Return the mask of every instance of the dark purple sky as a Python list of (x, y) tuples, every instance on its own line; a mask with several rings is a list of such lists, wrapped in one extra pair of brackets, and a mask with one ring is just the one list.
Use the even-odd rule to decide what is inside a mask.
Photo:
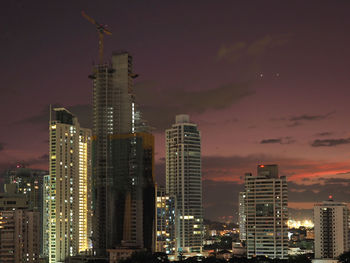
[(311, 208), (314, 202), (324, 200), (330, 193), (339, 201), (349, 201), (350, 99), (350, 1), (345, 1), (103, 1), (4, 1), (0, 10), (0, 66), (1, 70), (0, 109), (0, 168), (3, 169), (18, 161), (23, 161), (32, 167), (47, 168), (48, 138), (48, 107), (50, 103), (65, 106), (78, 115), (83, 126), (90, 126), (92, 85), (87, 77), (91, 71), (93, 61), (97, 61), (97, 34), (93, 26), (80, 15), (81, 9), (100, 22), (108, 25), (113, 34), (105, 38), (105, 59), (109, 58), (113, 50), (129, 50), (134, 57), (134, 69), (140, 75), (135, 84), (137, 100), (150, 124), (155, 127), (156, 143), (157, 180), (164, 182), (164, 129), (172, 124), (175, 113), (189, 113), (202, 132), (204, 202), (206, 217), (214, 219), (232, 215), (237, 203), (237, 191), (242, 189), (242, 174), (255, 171), (257, 163), (277, 163), (280, 167), (280, 174), (289, 176), (290, 208)]

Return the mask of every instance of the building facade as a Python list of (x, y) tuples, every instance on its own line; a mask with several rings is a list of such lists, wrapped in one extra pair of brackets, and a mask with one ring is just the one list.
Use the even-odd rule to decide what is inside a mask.
[(239, 195), (239, 236), (241, 241), (245, 241), (246, 239), (246, 214), (245, 207), (246, 197), (246, 193), (244, 192), (240, 192)]
[(247, 258), (251, 258), (255, 256), (266, 256), (270, 258), (275, 258), (284, 259), (288, 257), (288, 228), (287, 224), (288, 218), (288, 194), (286, 177), (278, 175), (278, 169), (277, 165), (258, 165), (257, 176), (247, 173), (245, 176), (245, 187), (246, 199), (245, 203), (246, 219)]
[(42, 244), (40, 253), (45, 256), (45, 251), (47, 251), (47, 246), (43, 246), (44, 225), (43, 221), (45, 216), (48, 214), (44, 212), (44, 208), (43, 206), (46, 195), (43, 195), (44, 191), (44, 178), (48, 173), (48, 171), (27, 168), (21, 164), (17, 164), (14, 168), (7, 170), (5, 177), (5, 182), (8, 184), (12, 184), (16, 185), (17, 193), (26, 195), (28, 202), (28, 208), (34, 211), (38, 211), (40, 214), (40, 238), (41, 236), (40, 244)]
[(176, 206), (178, 227), (176, 233), (176, 238), (178, 251), (185, 253), (197, 253), (202, 251), (203, 229), (202, 191), (201, 160), (201, 136), (196, 124), (190, 122), (188, 115), (176, 115), (176, 122), (171, 128), (166, 130), (166, 193), (176, 198)]
[(36, 210), (29, 209), (28, 196), (22, 193), (18, 193), (17, 188), (15, 184), (5, 184), (5, 193), (0, 193), (0, 262), (11, 262), (15, 263), (26, 262), (38, 262), (40, 253), (40, 213)]
[(49, 257), (49, 253), (50, 227), (50, 218), (49, 220), (50, 214), (50, 205), (49, 207), (50, 201), (50, 175), (45, 175), (43, 181), (43, 206), (42, 227), (42, 255), (45, 259)]
[(169, 255), (175, 255), (177, 250), (176, 245), (176, 237), (175, 239), (176, 228), (178, 225), (176, 221), (176, 204), (175, 198), (167, 194), (165, 187), (157, 186), (156, 191), (157, 195), (156, 196), (156, 247), (155, 251), (165, 253)]
[(113, 186), (111, 156), (111, 145), (110, 136), (114, 134), (131, 133), (132, 129), (132, 105), (133, 101), (132, 88), (132, 57), (127, 53), (113, 54), (111, 64), (101, 64), (94, 66), (93, 73), (90, 77), (93, 81), (93, 181), (93, 189), (94, 193), (93, 206), (94, 211), (93, 226), (93, 234), (94, 248), (99, 255), (106, 255), (106, 249), (116, 247), (115, 241), (115, 233), (109, 228), (112, 224), (112, 217), (113, 211), (110, 210), (109, 204), (114, 203), (112, 190)]
[(122, 246), (144, 248), (152, 250), (155, 242), (154, 231), (154, 204), (155, 200), (154, 177), (154, 139), (141, 117), (141, 113), (137, 109), (133, 92), (133, 80), (137, 75), (133, 73), (132, 56), (126, 52), (119, 52), (112, 55), (111, 63), (96, 65), (90, 77), (93, 81), (93, 208), (94, 212), (93, 221), (93, 239), (95, 254), (103, 256), (107, 255), (107, 250)]
[(76, 117), (66, 109), (62, 108), (55, 108), (52, 115), (50, 111), (50, 148), (49, 157), (50, 163), (49, 200), (48, 204), (49, 210), (49, 262), (63, 262), (69, 256), (83, 253), (92, 248), (91, 241), (91, 188), (90, 184), (91, 180), (91, 131), (88, 129), (81, 128)]
[(346, 203), (334, 202), (331, 196), (330, 199), (321, 203), (315, 204), (314, 209), (314, 223), (315, 245), (315, 259), (335, 259), (341, 254), (349, 250), (350, 249), (349, 242), (349, 218), (350, 214)]
[(155, 241), (154, 231), (155, 227), (155, 209), (154, 205), (155, 201), (154, 168), (154, 136), (149, 133), (136, 132), (128, 134), (116, 134), (111, 136), (112, 162), (113, 166), (110, 198), (114, 201), (109, 204), (109, 214), (111, 218), (108, 220), (113, 220), (113, 224), (110, 229), (115, 247), (135, 247), (135, 249), (146, 249), (150, 251), (154, 251)]
[(10, 210), (0, 211), (0, 262), (11, 262), (15, 263), (26, 262), (32, 262), (34, 263), (39, 261), (40, 249), (40, 227), (39, 223), (40, 215), (39, 211), (33, 211), (21, 209), (16, 209), (14, 210)]

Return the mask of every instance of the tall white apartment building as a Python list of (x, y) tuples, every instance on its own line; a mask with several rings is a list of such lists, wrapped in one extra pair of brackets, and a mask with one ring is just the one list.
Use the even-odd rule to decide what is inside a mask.
[(240, 192), (239, 195), (239, 236), (241, 241), (247, 240), (246, 239), (246, 214), (245, 209), (246, 193), (244, 192)]
[(315, 259), (335, 259), (341, 254), (349, 250), (349, 210), (346, 203), (336, 202), (333, 201), (330, 195), (330, 199), (314, 205), (314, 222), (315, 244)]
[(201, 136), (196, 124), (191, 123), (188, 115), (176, 115), (176, 122), (171, 128), (166, 130), (166, 193), (176, 198), (176, 206), (178, 227), (175, 235), (176, 237), (178, 251), (185, 253), (197, 253), (202, 251), (203, 222), (202, 201), (202, 187), (201, 164)]
[(82, 253), (90, 249), (91, 245), (90, 239), (91, 235), (91, 195), (90, 191), (91, 173), (91, 131), (88, 129), (81, 128), (76, 117), (66, 109), (62, 108), (55, 108), (50, 114), (50, 154), (49, 200), (48, 204), (49, 214), (49, 262), (63, 262), (67, 257)]
[(288, 257), (288, 229), (287, 225), (288, 215), (288, 209), (287, 182), (284, 176), (278, 177), (278, 165), (258, 165), (257, 176), (248, 173), (245, 176), (245, 187), (246, 199), (245, 206), (246, 218), (247, 250), (247, 257), (251, 258), (255, 256), (266, 256), (270, 258), (275, 258), (284, 259)]

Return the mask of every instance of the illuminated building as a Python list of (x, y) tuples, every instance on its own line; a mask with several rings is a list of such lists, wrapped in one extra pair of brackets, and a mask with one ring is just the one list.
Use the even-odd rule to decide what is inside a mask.
[(176, 232), (176, 238), (178, 251), (185, 253), (197, 253), (202, 251), (203, 227), (202, 200), (201, 154), (201, 137), (196, 124), (190, 122), (188, 115), (176, 115), (176, 122), (171, 128), (166, 130), (166, 193), (175, 197), (176, 201), (177, 221), (179, 225)]
[(239, 232), (240, 240), (246, 240), (246, 216), (245, 209), (246, 193), (244, 192), (240, 192), (239, 195)]
[(67, 110), (63, 108), (55, 108), (50, 115), (50, 170), (49, 193), (49, 262), (64, 262), (65, 258), (91, 249), (90, 239), (91, 233), (91, 196), (90, 192), (91, 172), (90, 156), (91, 152), (91, 131), (88, 129), (81, 128), (76, 117)]
[(279, 177), (277, 165), (258, 165), (257, 177), (249, 173), (245, 174), (245, 182), (246, 204), (245, 209), (246, 213), (247, 257), (251, 258), (254, 256), (266, 256), (270, 258), (277, 258), (284, 259), (288, 257), (288, 228), (287, 224), (288, 216), (288, 209), (287, 182), (284, 176)]
[(176, 247), (176, 243), (175, 236), (177, 223), (176, 220), (176, 209), (175, 198), (167, 195), (164, 187), (158, 186), (156, 189), (157, 194), (156, 197), (156, 252), (162, 252), (170, 255), (175, 254), (177, 250)]
[(335, 259), (341, 254), (349, 250), (349, 210), (346, 203), (336, 202), (333, 201), (331, 195), (329, 200), (314, 205), (314, 215), (315, 255), (315, 259)]
[[(28, 209), (40, 212), (40, 235), (41, 239), (40, 244), (43, 244), (42, 239), (43, 241), (44, 230), (43, 226), (44, 226), (43, 222), (44, 218), (47, 214), (43, 210), (44, 199), (43, 190), (43, 184), (44, 176), (48, 174), (48, 171), (27, 168), (21, 164), (17, 164), (15, 168), (7, 170), (5, 177), (5, 182), (9, 184), (15, 184), (17, 189), (17, 193), (26, 195), (28, 202)], [(47, 252), (47, 246), (41, 245), (41, 254), (45, 254), (45, 249)]]
[(154, 204), (155, 200), (154, 179), (154, 140), (153, 135), (149, 133), (147, 128), (141, 118), (141, 114), (136, 108), (133, 90), (133, 80), (137, 75), (133, 73), (132, 64), (132, 58), (127, 52), (113, 53), (111, 64), (98, 64), (93, 69), (93, 73), (90, 77), (93, 81), (93, 190), (94, 194), (93, 205), (93, 245), (97, 255), (107, 256), (107, 250), (122, 246), (130, 246), (152, 250), (155, 242), (154, 233)]
[(11, 262), (15, 263), (26, 262), (39, 262), (40, 246), (40, 214), (38, 211), (34, 211), (28, 208), (27, 196), (23, 194), (18, 193), (14, 184), (5, 184), (5, 193), (0, 193), (0, 262)]
[(42, 225), (41, 225), (43, 230), (42, 233), (42, 253), (43, 257), (48, 258), (49, 256), (49, 252), (50, 222), (49, 218), (50, 210), (50, 205), (49, 207), (50, 199), (50, 175), (45, 175), (43, 181), (43, 210)]

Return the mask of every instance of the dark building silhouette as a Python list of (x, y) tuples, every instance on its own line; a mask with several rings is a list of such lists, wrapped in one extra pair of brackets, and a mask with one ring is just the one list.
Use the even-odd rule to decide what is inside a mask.
[(132, 72), (132, 57), (126, 52), (114, 53), (110, 64), (95, 65), (92, 76), (93, 82), (93, 201), (94, 216), (93, 221), (93, 242), (95, 251), (99, 255), (106, 255), (106, 249), (111, 249), (121, 246), (133, 246), (143, 248), (152, 249), (153, 245), (154, 209), (154, 186), (153, 173), (154, 139), (141, 119), (141, 115), (136, 106), (133, 91), (133, 80), (137, 75)]

